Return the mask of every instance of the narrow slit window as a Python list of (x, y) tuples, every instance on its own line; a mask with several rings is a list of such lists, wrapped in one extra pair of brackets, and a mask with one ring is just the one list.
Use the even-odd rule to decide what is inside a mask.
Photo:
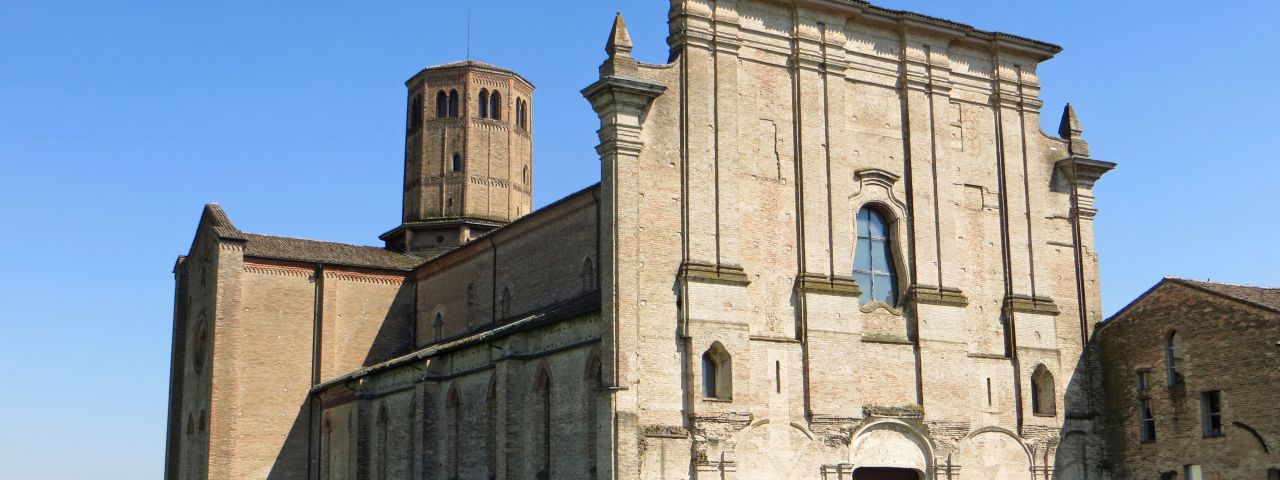
[(433, 329), (434, 339), (438, 341), (442, 340), (444, 335), (444, 322), (442, 313), (437, 313), (433, 322)]
[(781, 393), (781, 374), (780, 361), (775, 361), (775, 383), (776, 393)]
[(1177, 331), (1167, 334), (1165, 346), (1165, 353), (1167, 372), (1167, 378), (1168, 386), (1172, 387), (1184, 383), (1185, 379), (1183, 368), (1184, 361), (1180, 336)]

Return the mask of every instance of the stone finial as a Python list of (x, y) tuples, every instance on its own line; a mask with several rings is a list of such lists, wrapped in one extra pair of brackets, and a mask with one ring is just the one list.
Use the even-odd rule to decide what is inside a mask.
[(1088, 143), (1082, 139), (1083, 129), (1072, 106), (1069, 102), (1065, 107), (1059, 129), (1059, 133), (1060, 137), (1068, 141), (1069, 153), (1073, 156), (1087, 157), (1089, 154), (1089, 148)]
[(633, 48), (632, 42), (624, 20), (619, 11), (616, 16), (610, 33), (610, 37), (605, 48), (611, 59), (618, 55), (629, 55)]
[(1062, 138), (1067, 139), (1080, 137), (1083, 132), (1082, 128), (1072, 105), (1068, 103), (1064, 110), (1059, 129), (1059, 133)]
[(638, 72), (638, 63), (631, 55), (633, 45), (623, 17), (620, 12), (616, 15), (609, 38), (605, 48), (609, 58), (600, 66), (600, 76), (605, 77), (634, 77)]

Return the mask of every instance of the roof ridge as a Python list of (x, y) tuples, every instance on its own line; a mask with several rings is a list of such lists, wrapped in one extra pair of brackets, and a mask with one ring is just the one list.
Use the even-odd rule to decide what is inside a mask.
[(1280, 290), (1280, 286), (1268, 286), (1254, 285), (1241, 283), (1221, 282), (1194, 279), (1190, 278), (1173, 276), (1169, 276), (1165, 279), (1176, 281), (1189, 282), (1210, 285), (1217, 285), (1248, 288), (1264, 290)]

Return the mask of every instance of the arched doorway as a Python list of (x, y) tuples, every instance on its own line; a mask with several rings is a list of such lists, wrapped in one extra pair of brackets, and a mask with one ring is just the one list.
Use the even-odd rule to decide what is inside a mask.
[(862, 467), (855, 470), (853, 477), (854, 480), (921, 480), (919, 473), (915, 470), (898, 468)]

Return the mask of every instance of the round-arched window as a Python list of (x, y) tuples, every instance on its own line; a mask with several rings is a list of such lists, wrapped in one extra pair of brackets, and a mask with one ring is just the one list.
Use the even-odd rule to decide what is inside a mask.
[(862, 291), (861, 304), (880, 302), (895, 308), (897, 303), (897, 278), (893, 262), (890, 226), (885, 217), (878, 209), (871, 207), (863, 207), (857, 214), (857, 242), (855, 248), (853, 275)]

